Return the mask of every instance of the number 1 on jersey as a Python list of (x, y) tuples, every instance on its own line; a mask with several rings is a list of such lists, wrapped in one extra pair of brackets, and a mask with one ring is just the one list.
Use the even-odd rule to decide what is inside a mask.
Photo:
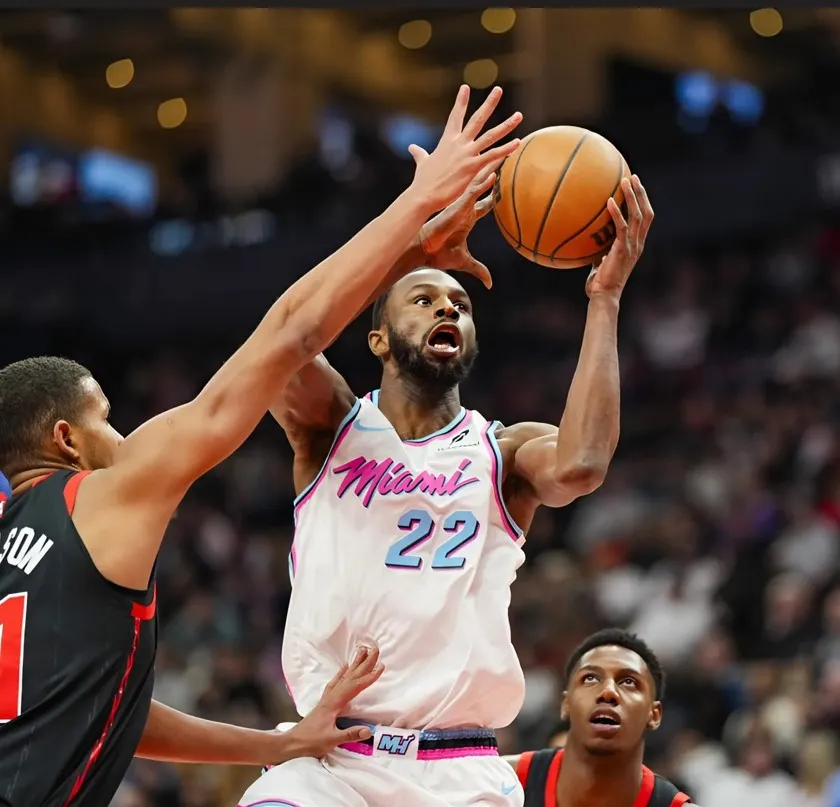
[(28, 595), (24, 593), (7, 595), (0, 602), (0, 724), (8, 722), (18, 717), (22, 709), (22, 691), (23, 647)]
[[(422, 558), (409, 554), (432, 537), (436, 526), (432, 517), (427, 510), (414, 509), (405, 513), (398, 521), (398, 528), (409, 533), (393, 543), (386, 554), (385, 565), (391, 568), (398, 568), (419, 570), (422, 566)], [(453, 536), (442, 543), (435, 552), (431, 564), (431, 569), (461, 569), (465, 564), (467, 559), (454, 553), (476, 537), (480, 525), (474, 514), (469, 511), (457, 511), (448, 516), (443, 524), (443, 531)]]

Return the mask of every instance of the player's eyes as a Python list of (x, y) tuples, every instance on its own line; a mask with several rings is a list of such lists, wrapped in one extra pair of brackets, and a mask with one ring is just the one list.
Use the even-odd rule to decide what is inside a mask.
[(425, 296), (420, 296), (414, 300), (415, 305), (416, 304), (431, 304), (431, 301), (429, 297)]
[(629, 685), (633, 687), (635, 687), (637, 684), (636, 680), (632, 678), (626, 678), (621, 682), (624, 684)]
[(456, 309), (468, 312), (469, 310), (468, 306), (464, 303), (463, 302), (459, 302), (454, 305)]
[(582, 682), (587, 683), (595, 681), (597, 681), (597, 676), (591, 673), (587, 674), (586, 674), (581, 678)]

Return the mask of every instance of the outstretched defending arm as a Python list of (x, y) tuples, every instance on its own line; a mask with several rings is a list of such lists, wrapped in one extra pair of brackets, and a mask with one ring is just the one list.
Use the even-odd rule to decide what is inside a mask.
[[(476, 222), (492, 209), (493, 172), (499, 164), (491, 164), (479, 174), (459, 198), (423, 226), (417, 236), (388, 271), (356, 314), (364, 310), (397, 281), (410, 272), (422, 266), (464, 272), (474, 275), (489, 289), (493, 283), (488, 268), (472, 256), (467, 245), (467, 238)], [(352, 407), (355, 397), (346, 382), (329, 364), (324, 356), (319, 356), (300, 370), (271, 405), (271, 414), (285, 430), (296, 454), (307, 453), (314, 433), (328, 433), (327, 447), (340, 422)], [(467, 124), (464, 131), (474, 136), (482, 130), (496, 108), (502, 95), (501, 88), (495, 88)], [(522, 120), (521, 113), (515, 113), (492, 132), (500, 131), (502, 136), (513, 130)], [(412, 153), (418, 167), (431, 157), (423, 149), (413, 148)]]
[[(227, 457), (244, 442), (267, 411), (274, 396), (298, 370), (332, 342), (378, 286), (384, 275), (413, 241), (427, 218), (459, 197), (479, 172), (516, 149), (517, 141), (491, 148), (506, 132), (503, 125), (477, 137), (462, 126), (469, 96), (468, 88), (461, 87), (444, 136), (432, 155), (418, 164), (412, 185), (382, 214), (345, 245), (289, 288), (274, 304), (254, 332), (213, 377), (194, 400), (153, 418), (126, 438), (118, 450), (114, 466), (91, 473), (80, 485), (73, 519), (98, 569), (111, 581), (134, 589), (145, 589), (169, 519), (192, 482)], [(119, 540), (114, 540), (114, 530), (119, 528)]]
[(301, 756), (321, 757), (343, 743), (364, 740), (371, 736), (369, 728), (356, 726), (346, 729), (337, 729), (335, 720), (343, 714), (351, 701), (379, 678), (384, 668), (378, 663), (379, 653), (377, 649), (360, 648), (353, 663), (341, 669), (326, 687), (319, 703), (309, 715), (286, 732), (254, 730), (197, 718), (180, 712), (153, 700), (142, 738), (134, 756), (157, 761), (238, 765), (274, 765)]
[(507, 455), (513, 457), (512, 477), (522, 482), (520, 501), (510, 509), (531, 511), (540, 504), (558, 508), (600, 487), (616, 448), (619, 436), (620, 383), (617, 344), (617, 326), (620, 297), (624, 286), (642, 252), (654, 213), (638, 177), (622, 180), (627, 201), (629, 222), (625, 220), (616, 203), (611, 198), (608, 205), (617, 230), (616, 242), (601, 264), (591, 272), (587, 282), (587, 293), (590, 299), (580, 355), (559, 427), (536, 423), (521, 423), (504, 430), (499, 436), (501, 444), (507, 443)]

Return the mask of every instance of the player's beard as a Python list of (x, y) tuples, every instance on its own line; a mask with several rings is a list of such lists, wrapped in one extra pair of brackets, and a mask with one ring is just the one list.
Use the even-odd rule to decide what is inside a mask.
[(420, 344), (414, 344), (388, 322), (387, 327), (389, 349), (401, 375), (407, 376), (422, 386), (423, 390), (433, 395), (446, 392), (456, 386), (468, 377), (478, 353), (478, 346), (475, 342), (469, 350), (462, 348), (457, 357), (441, 360), (436, 359), (423, 352), (432, 328), (424, 335)]

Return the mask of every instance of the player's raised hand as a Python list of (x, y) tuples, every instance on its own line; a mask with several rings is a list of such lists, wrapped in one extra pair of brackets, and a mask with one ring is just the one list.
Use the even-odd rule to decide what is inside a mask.
[(484, 128), (502, 97), (502, 89), (496, 86), (464, 125), (464, 120), (470, 97), (469, 87), (462, 84), (440, 140), (431, 155), (417, 145), (410, 145), (409, 150), (417, 165), (412, 187), (421, 192), (434, 210), (441, 210), (459, 198), (483, 169), (497, 163), (517, 149), (520, 140), (514, 139), (502, 145), (495, 145), (514, 130), (523, 118), (518, 111), (501, 123), (482, 134)]
[(613, 197), (608, 200), (608, 209), (616, 228), (616, 238), (608, 253), (599, 264), (593, 268), (587, 280), (586, 291), (589, 296), (605, 293), (620, 294), (625, 284), (643, 251), (648, 233), (654, 217), (654, 212), (646, 192), (638, 176), (634, 174), (631, 179), (623, 178), (622, 183), (628, 214), (626, 221)]
[(501, 159), (483, 169), (459, 198), (426, 223), (419, 235), (428, 266), (447, 271), (463, 271), (476, 277), (489, 289), (492, 285), (492, 277), (487, 267), (472, 256), (467, 243), (467, 238), (476, 222), (492, 210), (494, 203), (493, 188), (497, 170), (501, 164)]
[(340, 744), (368, 739), (372, 734), (367, 727), (353, 727), (341, 730), (336, 727), (336, 718), (347, 714), (347, 708), (354, 698), (374, 683), (382, 674), (384, 667), (379, 662), (379, 648), (361, 647), (351, 664), (343, 666), (327, 685), (317, 706), (293, 728), (285, 736), (295, 739), (295, 756), (322, 757)]

